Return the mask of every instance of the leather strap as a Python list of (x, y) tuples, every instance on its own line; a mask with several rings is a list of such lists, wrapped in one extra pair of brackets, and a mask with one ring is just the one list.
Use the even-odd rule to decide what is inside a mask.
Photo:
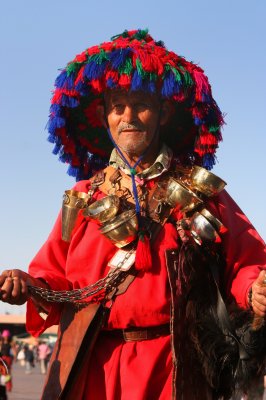
[(138, 327), (123, 329), (105, 330), (100, 333), (107, 336), (117, 337), (122, 339), (127, 342), (138, 341), (149, 340), (157, 338), (162, 336), (169, 335), (170, 335), (170, 327), (169, 322), (168, 324), (158, 325), (160, 326), (144, 327), (145, 328)]

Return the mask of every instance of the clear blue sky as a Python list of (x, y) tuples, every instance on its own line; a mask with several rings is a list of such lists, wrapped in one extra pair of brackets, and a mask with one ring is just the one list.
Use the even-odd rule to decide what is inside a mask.
[[(227, 189), (253, 223), (263, 238), (266, 239), (266, 220), (265, 201), (266, 195), (265, 172), (266, 58), (265, 52), (266, 26), (266, 4), (264, 0), (185, 1), (123, 1), (47, 0), (43, 2), (28, 0), (10, 0), (1, 3), (0, 26), (0, 40), (1, 52), (0, 75), (1, 82), (0, 99), (1, 161), (0, 175), (1, 179), (0, 214), (1, 221), (0, 242), (0, 268), (19, 268), (26, 269), (29, 262), (48, 235), (60, 207), (63, 192), (74, 184), (73, 178), (66, 175), (66, 166), (58, 162), (56, 156), (52, 155), (52, 145), (48, 143), (45, 128), (49, 111), (49, 103), (54, 80), (58, 74), (58, 69), (64, 67), (75, 55), (91, 45), (97, 44), (126, 29), (148, 28), (153, 36), (164, 41), (168, 48), (200, 65), (209, 77), (215, 99), (226, 116), (226, 125), (223, 131), (224, 140), (218, 151), (219, 164), (212, 171), (228, 182)], [(18, 311), (16, 307), (11, 308), (0, 303), (0, 311)]]

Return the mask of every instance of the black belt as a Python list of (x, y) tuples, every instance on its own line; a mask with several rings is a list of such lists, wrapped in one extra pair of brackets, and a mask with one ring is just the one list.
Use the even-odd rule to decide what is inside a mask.
[(168, 323), (163, 325), (148, 327), (135, 327), (123, 329), (104, 330), (100, 333), (109, 337), (113, 336), (114, 337), (120, 338), (127, 342), (134, 341), (138, 341), (149, 340), (170, 334), (170, 327)]

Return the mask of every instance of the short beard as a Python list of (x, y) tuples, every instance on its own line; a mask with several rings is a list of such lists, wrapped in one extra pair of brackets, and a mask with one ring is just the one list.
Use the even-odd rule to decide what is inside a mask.
[(143, 154), (146, 150), (149, 145), (150, 147), (150, 143), (145, 142), (145, 138), (142, 139), (136, 140), (133, 142), (127, 143), (122, 146), (118, 143), (118, 145), (119, 149), (129, 155), (135, 155), (139, 156)]

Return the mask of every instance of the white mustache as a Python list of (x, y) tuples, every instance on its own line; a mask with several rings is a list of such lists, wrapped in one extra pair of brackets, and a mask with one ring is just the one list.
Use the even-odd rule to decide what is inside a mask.
[(118, 134), (119, 134), (125, 130), (134, 130), (143, 131), (143, 128), (137, 124), (135, 125), (136, 124), (125, 123), (121, 123), (119, 127), (118, 128)]

